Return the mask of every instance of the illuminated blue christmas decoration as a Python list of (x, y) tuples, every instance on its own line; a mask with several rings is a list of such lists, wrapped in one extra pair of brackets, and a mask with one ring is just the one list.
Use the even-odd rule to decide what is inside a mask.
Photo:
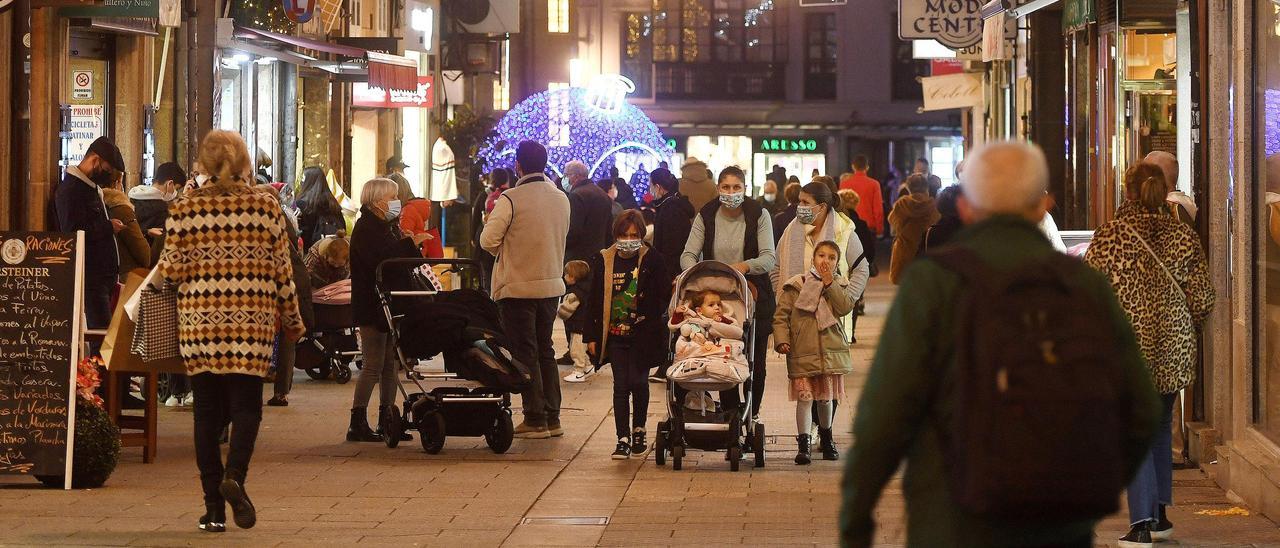
[[(498, 168), (514, 168), (514, 149), (521, 141), (530, 140), (542, 143), (548, 149), (548, 171), (559, 177), (568, 161), (579, 160), (587, 164), (591, 178), (595, 181), (607, 176), (622, 154), (652, 169), (661, 162), (668, 161), (674, 152), (658, 129), (641, 110), (625, 101), (625, 94), (635, 90), (634, 84), (620, 75), (596, 77), (590, 89), (578, 87), (540, 92), (514, 106), (495, 126), (493, 135), (479, 150), (478, 157), (484, 161), (486, 173)], [(648, 191), (648, 183), (634, 189), (638, 201)]]

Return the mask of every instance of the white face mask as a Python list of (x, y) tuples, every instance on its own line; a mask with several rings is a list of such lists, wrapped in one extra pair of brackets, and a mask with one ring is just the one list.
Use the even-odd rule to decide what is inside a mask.
[(402, 209), (402, 205), (400, 200), (397, 199), (388, 201), (387, 206), (387, 219), (395, 219), (399, 217)]
[(202, 187), (209, 180), (209, 176), (202, 174), (197, 174), (194, 180), (195, 180), (197, 187)]

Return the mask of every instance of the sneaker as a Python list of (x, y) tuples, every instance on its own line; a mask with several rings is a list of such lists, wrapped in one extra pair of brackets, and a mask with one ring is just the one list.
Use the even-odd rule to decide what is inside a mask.
[(285, 396), (279, 395), (274, 396), (266, 402), (266, 405), (271, 406), (288, 406), (289, 403)]
[(557, 365), (562, 366), (570, 366), (574, 365), (573, 359), (567, 351), (565, 354), (559, 357), (556, 361)]
[(514, 429), (514, 437), (522, 439), (546, 439), (551, 437), (551, 432), (544, 426), (530, 426), (527, 422), (523, 422)]
[(575, 383), (580, 383), (584, 382), (596, 374), (594, 368), (581, 371), (574, 371), (562, 379), (566, 382)]
[(559, 421), (553, 421), (548, 424), (547, 430), (551, 437), (562, 437), (565, 432)]
[(180, 398), (175, 395), (170, 395), (165, 402), (165, 407), (177, 407), (181, 406), (182, 402)]
[(644, 453), (647, 449), (646, 436), (646, 432), (644, 428), (635, 428), (632, 435), (631, 452), (638, 455)]
[(1157, 521), (1150, 526), (1151, 536), (1154, 541), (1167, 541), (1171, 539), (1173, 534), (1173, 524), (1168, 520), (1164, 505), (1160, 505), (1159, 508)]
[(189, 407), (194, 405), (194, 393), (188, 393), (182, 398), (181, 402), (181, 406)]
[(648, 374), (648, 382), (653, 383), (665, 383), (667, 379), (664, 376), (661, 368), (655, 368), (652, 373)]
[(220, 512), (215, 510), (210, 509), (199, 519), (198, 528), (202, 531), (214, 533), (218, 533), (225, 532), (225, 510)]
[(251, 529), (256, 523), (256, 510), (245, 491), (242, 479), (229, 475), (220, 483), (219, 492), (232, 508), (234, 522), (240, 529)]
[(612, 455), (612, 460), (625, 460), (630, 458), (631, 452), (631, 448), (629, 444), (629, 439), (625, 437), (620, 437), (616, 448)]
[(1153, 542), (1150, 527), (1150, 522), (1143, 522), (1138, 524), (1132, 525), (1130, 532), (1118, 540), (1118, 546), (1122, 548), (1152, 548)]

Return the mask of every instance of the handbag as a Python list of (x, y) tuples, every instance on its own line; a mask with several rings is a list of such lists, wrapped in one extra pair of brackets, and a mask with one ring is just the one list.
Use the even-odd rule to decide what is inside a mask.
[(154, 361), (180, 357), (178, 333), (177, 288), (166, 283), (161, 289), (148, 285), (139, 290), (139, 308), (131, 351), (146, 361)]

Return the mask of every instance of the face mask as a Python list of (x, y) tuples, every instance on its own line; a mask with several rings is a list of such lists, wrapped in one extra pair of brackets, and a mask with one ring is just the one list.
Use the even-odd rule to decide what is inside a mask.
[(394, 219), (399, 217), (402, 209), (402, 205), (400, 200), (390, 200), (387, 204), (387, 219)]
[(636, 253), (641, 249), (643, 245), (642, 241), (637, 239), (638, 240), (617, 240), (615, 244), (616, 247), (620, 253), (628, 255)]
[(737, 209), (742, 205), (745, 199), (745, 195), (744, 192), (736, 192), (738, 193), (723, 194), (725, 193), (720, 194), (719, 198), (722, 204), (731, 209)]
[(196, 183), (197, 187), (202, 187), (209, 180), (209, 176), (202, 174), (198, 174), (194, 179)]
[(805, 225), (811, 225), (816, 220), (817, 214), (817, 210), (816, 206), (802, 205), (798, 205), (796, 211), (796, 220)]
[(106, 169), (102, 169), (89, 178), (98, 186), (102, 188), (109, 188), (113, 186), (114, 178), (111, 171)]
[(763, 197), (766, 202), (772, 203), (774, 202), (776, 198), (776, 194), (772, 193), (765, 193), (767, 194), (763, 194)]

